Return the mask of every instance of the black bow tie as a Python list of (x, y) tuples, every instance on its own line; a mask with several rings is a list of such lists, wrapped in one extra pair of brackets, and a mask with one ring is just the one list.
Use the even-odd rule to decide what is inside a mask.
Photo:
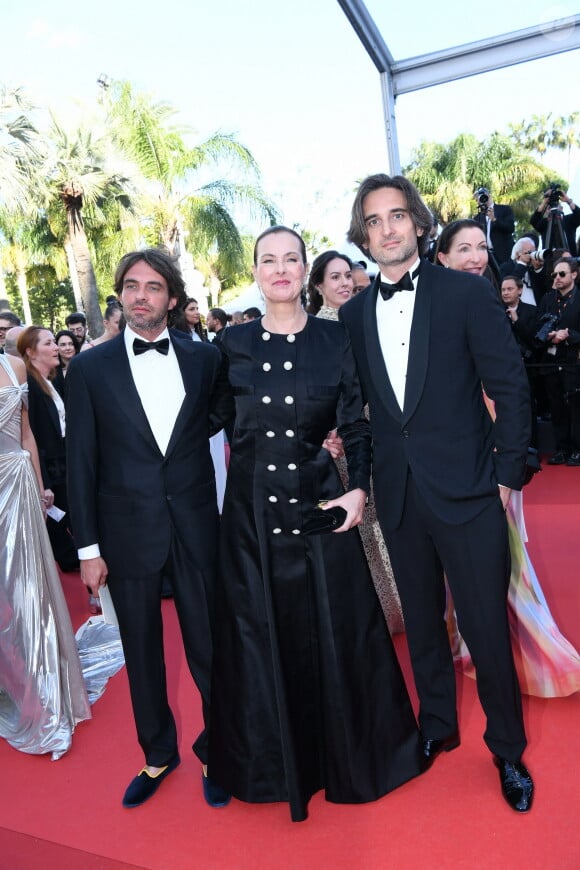
[(391, 299), (394, 293), (399, 291), (408, 290), (413, 291), (414, 289), (413, 279), (417, 275), (418, 271), (417, 269), (413, 274), (413, 278), (411, 276), (409, 272), (406, 272), (399, 281), (392, 284), (383, 282), (380, 282), (379, 287), (380, 293), (384, 301)]
[(135, 338), (133, 342), (133, 351), (135, 355), (139, 355), (151, 350), (155, 350), (164, 355), (167, 355), (169, 351), (169, 338), (164, 338), (157, 341), (148, 342), (138, 338)]

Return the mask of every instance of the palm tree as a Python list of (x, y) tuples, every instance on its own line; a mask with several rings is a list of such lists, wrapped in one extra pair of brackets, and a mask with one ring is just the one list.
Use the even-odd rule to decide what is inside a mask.
[(130, 228), (136, 191), (135, 168), (127, 162), (112, 145), (110, 135), (95, 123), (80, 125), (70, 133), (53, 116), (50, 134), (50, 147), (45, 176), (47, 181), (45, 204), (46, 212), (51, 229), (64, 245), (76, 298), (80, 296), (86, 315), (90, 334), (95, 337), (102, 333), (102, 322), (94, 261), (96, 240), (99, 234), (111, 235), (111, 228), (120, 233)]
[(550, 146), (567, 151), (567, 174), (570, 178), (571, 151), (573, 147), (580, 147), (580, 112), (577, 111), (568, 116), (561, 116), (555, 119), (553, 125)]
[(21, 89), (10, 89), (0, 84), (0, 205), (7, 210), (20, 209), (30, 206), (34, 199), (34, 185), (32, 181), (42, 155), (41, 141), (37, 131), (29, 116), (23, 112), (32, 111), (32, 105)]
[[(154, 103), (147, 95), (135, 94), (129, 82), (115, 82), (108, 92), (108, 110), (115, 141), (136, 164), (149, 183), (148, 195), (140, 207), (145, 215), (144, 236), (150, 244), (162, 244), (177, 255), (185, 242), (194, 259), (212, 263), (219, 268), (221, 282), (243, 270), (245, 261), (243, 241), (235, 219), (239, 214), (273, 224), (278, 218), (277, 211), (261, 189), (259, 170), (251, 152), (230, 134), (217, 133), (191, 148), (187, 145), (184, 137), (187, 131), (170, 124), (176, 110), (169, 104), (162, 102)], [(225, 165), (228, 169), (228, 177), (213, 177), (214, 170), (222, 172)]]
[(26, 274), (27, 261), (25, 252), (16, 237), (21, 234), (25, 222), (34, 218), (38, 199), (39, 171), (42, 155), (41, 141), (35, 126), (27, 113), (33, 110), (33, 106), (20, 88), (10, 89), (0, 84), (0, 231), (5, 241), (3, 261), (0, 265), (0, 290), (4, 288), (4, 266), (15, 272), (17, 284), (21, 296), (25, 319), (30, 322), (30, 308), (27, 291)]
[(473, 214), (473, 191), (482, 186), (488, 188), (496, 201), (511, 205), (517, 220), (527, 223), (537, 200), (553, 174), (510, 138), (496, 132), (483, 142), (470, 134), (462, 134), (447, 145), (431, 142), (422, 142), (412, 155), (411, 163), (404, 169), (404, 173), (416, 185), (423, 195), (427, 204), (444, 223)]

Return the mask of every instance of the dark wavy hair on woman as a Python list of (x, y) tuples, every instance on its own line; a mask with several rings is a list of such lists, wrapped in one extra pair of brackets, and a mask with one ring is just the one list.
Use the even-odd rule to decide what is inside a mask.
[(306, 309), (309, 314), (316, 315), (319, 311), (323, 304), (323, 298), (317, 286), (324, 281), (326, 269), (330, 261), (334, 259), (342, 259), (352, 270), (352, 262), (349, 257), (335, 250), (329, 250), (317, 256), (312, 263), (307, 289), (307, 296), (308, 300)]
[[(453, 221), (444, 227), (438, 239), (435, 255), (435, 263), (440, 266), (444, 265), (439, 260), (439, 253), (448, 254), (454, 238), (462, 229), (471, 229), (475, 228), (480, 230), (485, 239), (485, 232), (482, 227), (477, 221), (468, 218)], [(488, 264), (482, 276), (488, 279), (501, 298), (501, 294), (498, 282), (488, 262)]]

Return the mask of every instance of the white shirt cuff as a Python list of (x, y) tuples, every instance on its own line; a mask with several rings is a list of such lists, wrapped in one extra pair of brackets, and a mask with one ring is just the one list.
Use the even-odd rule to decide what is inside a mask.
[(79, 560), (86, 560), (100, 557), (100, 549), (98, 544), (94, 544), (78, 549), (78, 556)]

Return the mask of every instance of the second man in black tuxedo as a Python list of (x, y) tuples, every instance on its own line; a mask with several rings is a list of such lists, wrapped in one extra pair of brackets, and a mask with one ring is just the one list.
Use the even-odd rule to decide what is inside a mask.
[[(138, 737), (147, 764), (126, 790), (123, 804), (130, 808), (145, 802), (179, 762), (176, 728), (167, 697), (161, 611), (162, 579), (170, 578), (189, 668), (201, 695), (206, 726), (209, 710), (211, 659), (211, 619), (218, 524), (215, 478), (208, 442), (212, 409), (220, 418), (227, 403), (219, 389), (220, 351), (167, 328), (169, 312), (185, 302), (184, 283), (171, 258), (159, 249), (126, 254), (116, 271), (115, 282), (128, 327), (116, 338), (75, 357), (66, 378), (68, 419), (67, 447), (70, 501), (84, 584), (96, 595), (106, 582), (118, 616)], [(210, 805), (223, 806), (228, 799), (204, 776), (204, 793)], [(207, 740), (205, 729), (193, 746), (202, 763), (206, 761)]]
[[(345, 305), (339, 312), (350, 334), (361, 381), (369, 405), (373, 442), (373, 471), (377, 513), (388, 548), (400, 594), (420, 707), (419, 718), (426, 761), (459, 745), (453, 664), (445, 623), (444, 571), (454, 598), (458, 620), (476, 666), (479, 697), (487, 717), (485, 739), (499, 769), (504, 798), (519, 812), (530, 808), (534, 785), (520, 758), (526, 745), (519, 690), (511, 650), (506, 604), (510, 567), (505, 511), (512, 488), (521, 488), (529, 439), (529, 392), (525, 371), (504, 310), (486, 279), (437, 267), (422, 259), (432, 218), (415, 188), (405, 178), (376, 175), (363, 181), (355, 199), (348, 238), (380, 265), (376, 282)], [(481, 384), (497, 408), (495, 425), (486, 409)]]

